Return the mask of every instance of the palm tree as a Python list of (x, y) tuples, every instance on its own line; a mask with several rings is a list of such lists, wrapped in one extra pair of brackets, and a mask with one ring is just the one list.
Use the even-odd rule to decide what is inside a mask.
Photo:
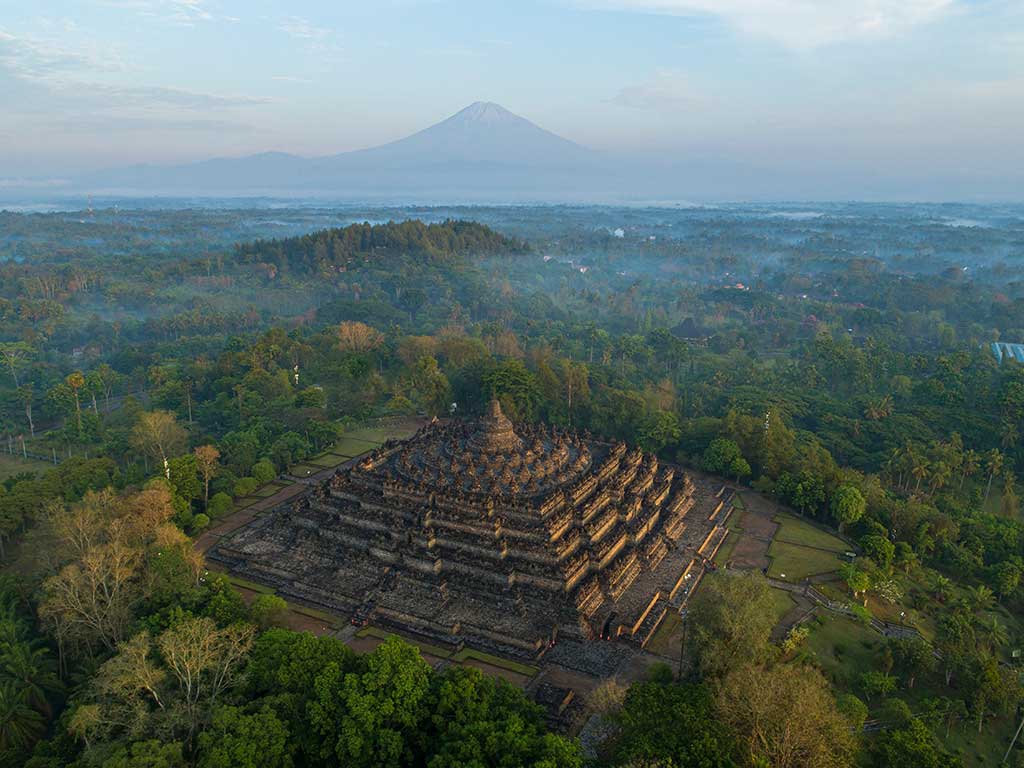
[(984, 585), (981, 585), (969, 591), (969, 602), (971, 606), (976, 613), (982, 613), (992, 608), (994, 604), (995, 600), (993, 591)]
[(942, 603), (946, 603), (953, 595), (953, 590), (952, 583), (950, 579), (941, 575), (937, 575), (933, 582), (933, 592), (937, 600)]
[(985, 496), (986, 503), (989, 497), (993, 480), (996, 475), (1001, 471), (1003, 464), (1003, 454), (997, 449), (992, 449), (986, 454), (985, 461), (985, 466), (988, 473), (988, 478)]
[(0, 686), (0, 751), (9, 750), (19, 752), (27, 750), (38, 740), (45, 730), (45, 720), (42, 715), (31, 707), (13, 682), (5, 680)]
[(976, 451), (969, 449), (964, 453), (961, 468), (960, 487), (962, 488), (966, 478), (972, 477), (978, 472), (981, 462), (981, 457)]
[(56, 665), (46, 648), (33, 648), (25, 642), (10, 647), (0, 657), (0, 668), (5, 676), (15, 681), (23, 691), (27, 703), (48, 717), (51, 713), (48, 695), (59, 691), (62, 687), (56, 672)]
[(1009, 634), (1006, 626), (1000, 623), (997, 618), (993, 616), (979, 622), (979, 633), (985, 640), (992, 652), (999, 648), (1005, 647), (1009, 641)]

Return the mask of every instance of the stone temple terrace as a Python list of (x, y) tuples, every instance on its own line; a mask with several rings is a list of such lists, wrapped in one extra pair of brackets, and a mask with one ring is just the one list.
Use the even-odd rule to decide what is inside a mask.
[(365, 622), (384, 625), (447, 643), (465, 643), (521, 657), (539, 659), (562, 638), (573, 641), (618, 640), (644, 646), (667, 611), (678, 610), (724, 537), (727, 507), (712, 487), (636, 448), (563, 429), (512, 423), (494, 400), (483, 418), (426, 424), (411, 439), (391, 442), (344, 467), (305, 496), (276, 509), (221, 541), (210, 555), (238, 575), (273, 587), (285, 598)]

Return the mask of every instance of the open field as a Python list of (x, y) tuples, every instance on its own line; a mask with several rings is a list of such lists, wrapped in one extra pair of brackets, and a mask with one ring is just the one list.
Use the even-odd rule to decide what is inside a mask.
[(843, 564), (834, 552), (797, 545), (775, 539), (768, 549), (768, 555), (771, 559), (768, 573), (770, 577), (790, 581), (798, 581), (811, 576), (834, 572)]
[(775, 520), (780, 526), (775, 536), (775, 540), (799, 545), (824, 549), (839, 553), (845, 552), (850, 549), (849, 545), (837, 537), (806, 521), (792, 515), (782, 513), (775, 516)]
[(819, 664), (825, 676), (833, 682), (847, 689), (855, 689), (857, 679), (861, 673), (875, 668), (877, 657), (884, 643), (883, 638), (866, 626), (846, 617), (819, 610), (815, 619), (808, 625), (811, 629), (806, 646), (809, 656)]
[(679, 656), (682, 639), (682, 619), (674, 609), (667, 613), (648, 643), (645, 649), (650, 652), (663, 656), (672, 657)]
[(16, 454), (0, 453), (0, 482), (23, 472), (32, 472), (41, 473), (55, 466), (51, 463), (30, 459), (25, 459)]

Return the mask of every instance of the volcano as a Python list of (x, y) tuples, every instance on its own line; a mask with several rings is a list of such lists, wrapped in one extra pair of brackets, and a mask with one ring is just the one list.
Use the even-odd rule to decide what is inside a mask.
[(495, 103), (477, 101), (444, 120), (407, 137), (380, 146), (312, 159), (276, 151), (237, 158), (221, 158), (175, 166), (140, 165), (96, 173), (80, 181), (94, 191), (187, 194), (254, 194), (329, 195), (354, 198), (383, 198), (467, 200), (539, 200), (565, 197), (607, 171), (600, 154), (549, 131)]

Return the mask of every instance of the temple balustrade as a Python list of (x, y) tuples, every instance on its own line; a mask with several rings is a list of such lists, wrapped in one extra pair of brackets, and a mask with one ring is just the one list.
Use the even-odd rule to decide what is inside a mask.
[(624, 499), (620, 506), (620, 510), (623, 518), (627, 522), (632, 520), (642, 509), (643, 499), (639, 496), (634, 495)]
[(580, 519), (585, 524), (595, 515), (602, 511), (609, 503), (612, 499), (612, 494), (610, 489), (605, 488), (592, 496), (580, 509)]
[(601, 540), (612, 528), (618, 521), (619, 511), (615, 509), (609, 509), (599, 516), (593, 519), (588, 523), (583, 525), (583, 529), (593, 544)]
[(548, 519), (545, 524), (551, 541), (556, 541), (563, 536), (574, 521), (574, 510), (571, 508), (566, 508), (555, 516)]
[(635, 552), (630, 552), (611, 566), (606, 573), (606, 581), (608, 594), (612, 599), (617, 601), (632, 585), (643, 570), (642, 566)]
[(563, 559), (577, 549), (582, 544), (582, 535), (578, 528), (575, 528), (554, 545), (554, 550), (558, 559)]
[(573, 485), (569, 492), (570, 497), (574, 505), (578, 505), (585, 498), (597, 487), (598, 479), (596, 476), (590, 476), (578, 482)]
[(594, 615), (604, 602), (605, 600), (599, 581), (596, 576), (590, 578), (581, 585), (574, 598), (575, 605), (579, 613), (589, 618)]
[(656, 507), (651, 508), (645, 508), (644, 513), (635, 518), (627, 527), (633, 540), (638, 543), (643, 541), (647, 536), (658, 524), (661, 518), (661, 510)]
[(628, 533), (622, 532), (618, 537), (609, 537), (600, 543), (597, 550), (592, 548), (593, 559), (595, 559), (598, 570), (604, 569), (621, 551), (629, 541)]
[(651, 537), (643, 546), (643, 553), (648, 568), (652, 570), (658, 567), (658, 566), (669, 552), (669, 548), (664, 536), (659, 534)]

